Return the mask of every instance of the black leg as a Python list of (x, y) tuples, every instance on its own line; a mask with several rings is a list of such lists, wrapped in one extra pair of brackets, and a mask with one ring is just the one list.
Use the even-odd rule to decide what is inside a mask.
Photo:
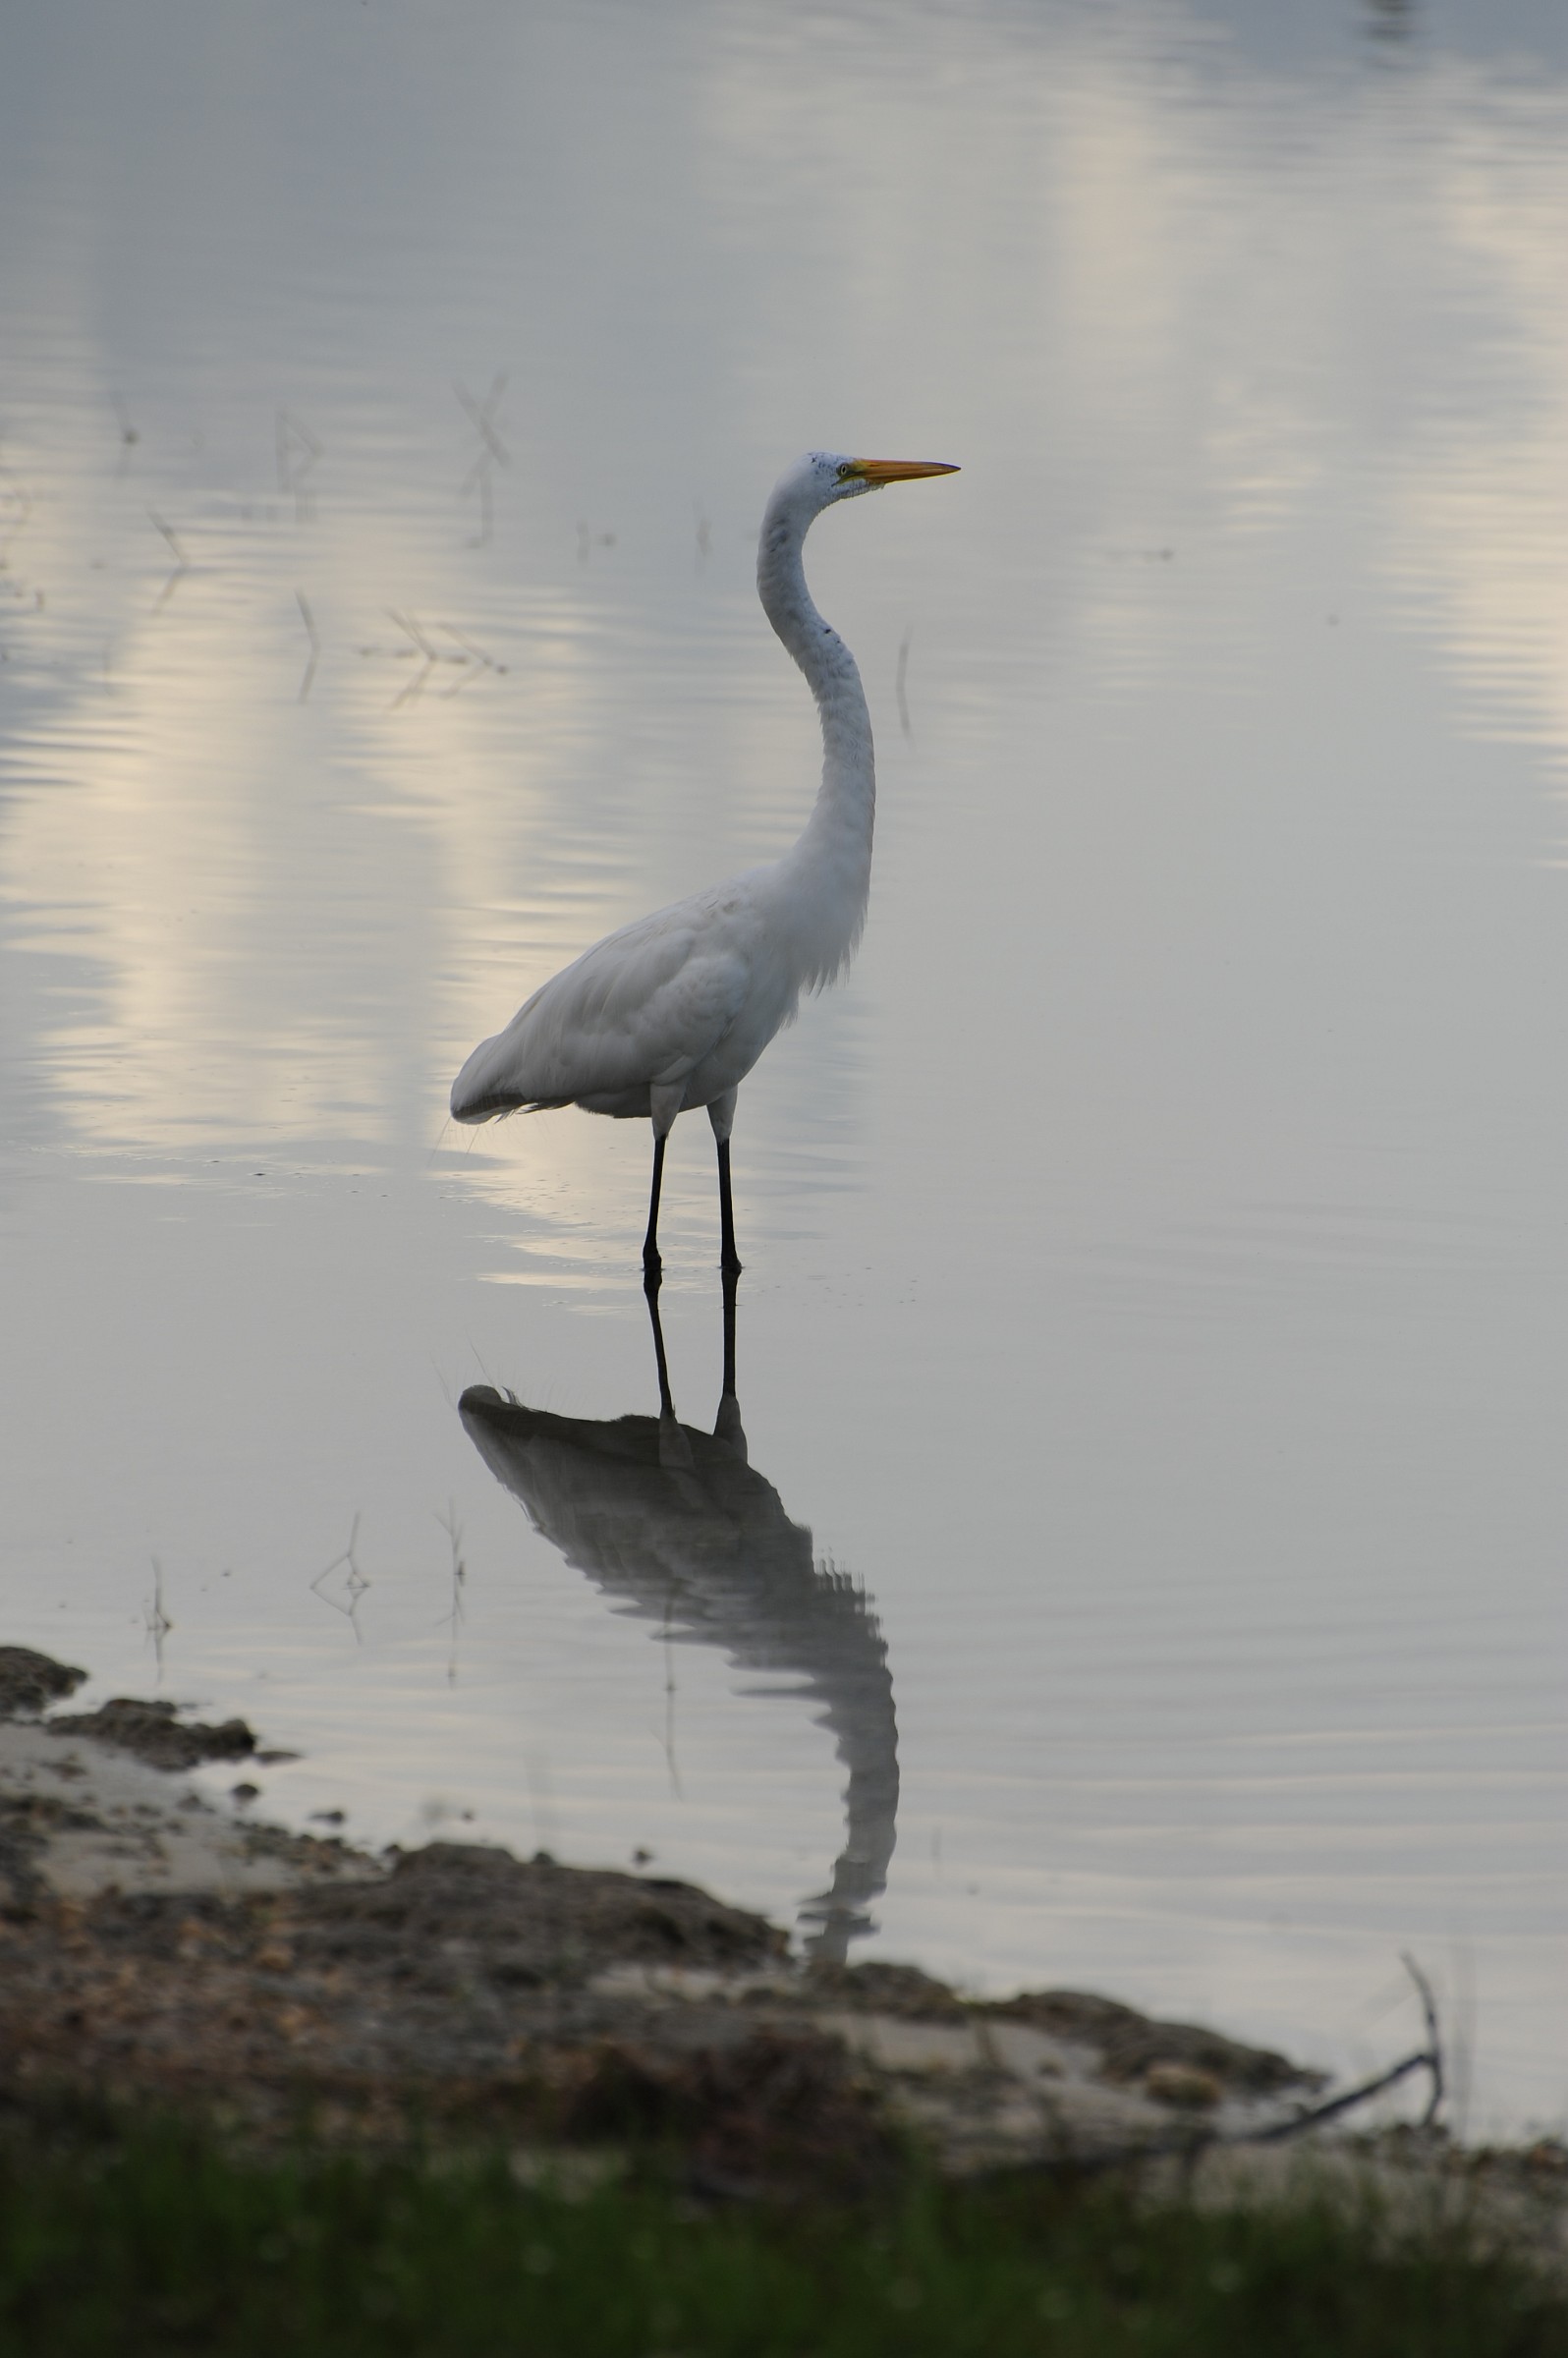
[(658, 1299), (662, 1281), (660, 1272), (656, 1264), (644, 1269), (644, 1293), (648, 1308), (652, 1332), (659, 1389), (661, 1418), (673, 1419), (675, 1414), (669, 1379), (666, 1354), (658, 1304)]
[(727, 1138), (717, 1141), (717, 1151), (721, 1226), (721, 1267), (728, 1272), (739, 1273), (742, 1267), (736, 1246), (731, 1183), (730, 1143)]
[(723, 1365), (722, 1393), (714, 1428), (714, 1438), (724, 1443), (742, 1463), (748, 1462), (748, 1444), (742, 1422), (736, 1390), (736, 1312), (739, 1271), (737, 1267), (726, 1265), (722, 1277), (723, 1320)]
[(655, 1132), (648, 1224), (642, 1256), (645, 1272), (660, 1272), (662, 1263), (657, 1245), (657, 1226), (663, 1164), (666, 1142), (665, 1136)]
[(723, 1309), (723, 1353), (722, 1391), (725, 1397), (734, 1398), (737, 1392), (736, 1370), (736, 1311), (739, 1269), (737, 1265), (725, 1265), (722, 1281)]

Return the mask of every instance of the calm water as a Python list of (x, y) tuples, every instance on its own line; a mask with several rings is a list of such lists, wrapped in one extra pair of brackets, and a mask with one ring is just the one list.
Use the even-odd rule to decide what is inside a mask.
[[(980, 1985), (1087, 1985), (1349, 2064), (1389, 2054), (1411, 2027), (1399, 1950), (1427, 1962), (1471, 2058), (1476, 2124), (1568, 2112), (1563, 1608), (1568, 968), (1568, 28), (1551, 6), (174, 6), (61, 2), (12, 24), (0, 98), (0, 1037), (5, 1103), (4, 1636), (92, 1665), (95, 1683), (238, 1711), (304, 1759), (264, 1774), (266, 1810), (343, 1809), (365, 1839), (447, 1829), (703, 1879), (842, 1952), (906, 1956)], [(466, 1135), (442, 1123), (456, 1063), (559, 963), (611, 925), (789, 841), (814, 787), (813, 716), (753, 595), (756, 523), (779, 466), (812, 442), (964, 467), (824, 519), (809, 550), (815, 592), (862, 657), (878, 730), (882, 788), (871, 924), (853, 979), (777, 1042), (741, 1095), (739, 1384), (749, 1450), (658, 1463), (653, 1358), (637, 1267), (647, 1134), (571, 1113)], [(682, 1417), (712, 1426), (722, 1344), (708, 1133), (700, 1117), (677, 1129), (666, 1190), (664, 1323)], [(484, 1384), (551, 1421), (457, 1409)]]

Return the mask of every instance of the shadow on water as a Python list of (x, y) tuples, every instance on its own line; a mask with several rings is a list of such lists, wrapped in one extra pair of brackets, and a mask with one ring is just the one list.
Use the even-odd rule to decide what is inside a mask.
[(811, 1531), (790, 1520), (774, 1488), (751, 1466), (735, 1385), (736, 1280), (724, 1284), (724, 1388), (712, 1434), (678, 1422), (670, 1393), (656, 1284), (646, 1289), (662, 1405), (659, 1414), (588, 1421), (532, 1409), (488, 1385), (469, 1388), (458, 1405), (466, 1429), (496, 1478), (520, 1498), (535, 1528), (605, 1594), (674, 1636), (718, 1648), (739, 1670), (791, 1674), (803, 1683), (791, 1691), (815, 1700), (847, 1772), (845, 1840), (827, 1891), (801, 1907), (809, 1954), (842, 1963), (852, 1940), (872, 1929), (868, 1906), (882, 1892), (895, 1841), (899, 1781), (892, 1684), (883, 1640), (863, 1589), (813, 1556)]

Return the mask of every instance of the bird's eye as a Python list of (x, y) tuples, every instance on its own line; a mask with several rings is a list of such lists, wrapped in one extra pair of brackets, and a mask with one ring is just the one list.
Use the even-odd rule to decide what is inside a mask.
[(855, 462), (847, 461), (839, 466), (837, 470), (837, 477), (840, 481), (849, 480), (855, 474)]

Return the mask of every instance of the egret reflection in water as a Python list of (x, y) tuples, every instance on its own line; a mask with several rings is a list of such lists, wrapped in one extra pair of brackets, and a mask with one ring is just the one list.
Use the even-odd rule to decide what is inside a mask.
[(674, 1636), (718, 1648), (739, 1670), (792, 1674), (819, 1710), (847, 1772), (845, 1840), (827, 1891), (802, 1908), (810, 1954), (842, 1962), (852, 1939), (870, 1929), (869, 1904), (882, 1892), (895, 1841), (899, 1784), (893, 1694), (884, 1642), (864, 1592), (848, 1576), (813, 1558), (812, 1532), (791, 1520), (773, 1487), (751, 1466), (735, 1387), (735, 1283), (724, 1285), (724, 1388), (713, 1433), (678, 1422), (671, 1397), (655, 1284), (647, 1288), (660, 1393), (660, 1413), (590, 1421), (534, 1410), (487, 1385), (468, 1388), (458, 1405), (465, 1427), (496, 1478), (519, 1497), (535, 1528), (605, 1594)]

